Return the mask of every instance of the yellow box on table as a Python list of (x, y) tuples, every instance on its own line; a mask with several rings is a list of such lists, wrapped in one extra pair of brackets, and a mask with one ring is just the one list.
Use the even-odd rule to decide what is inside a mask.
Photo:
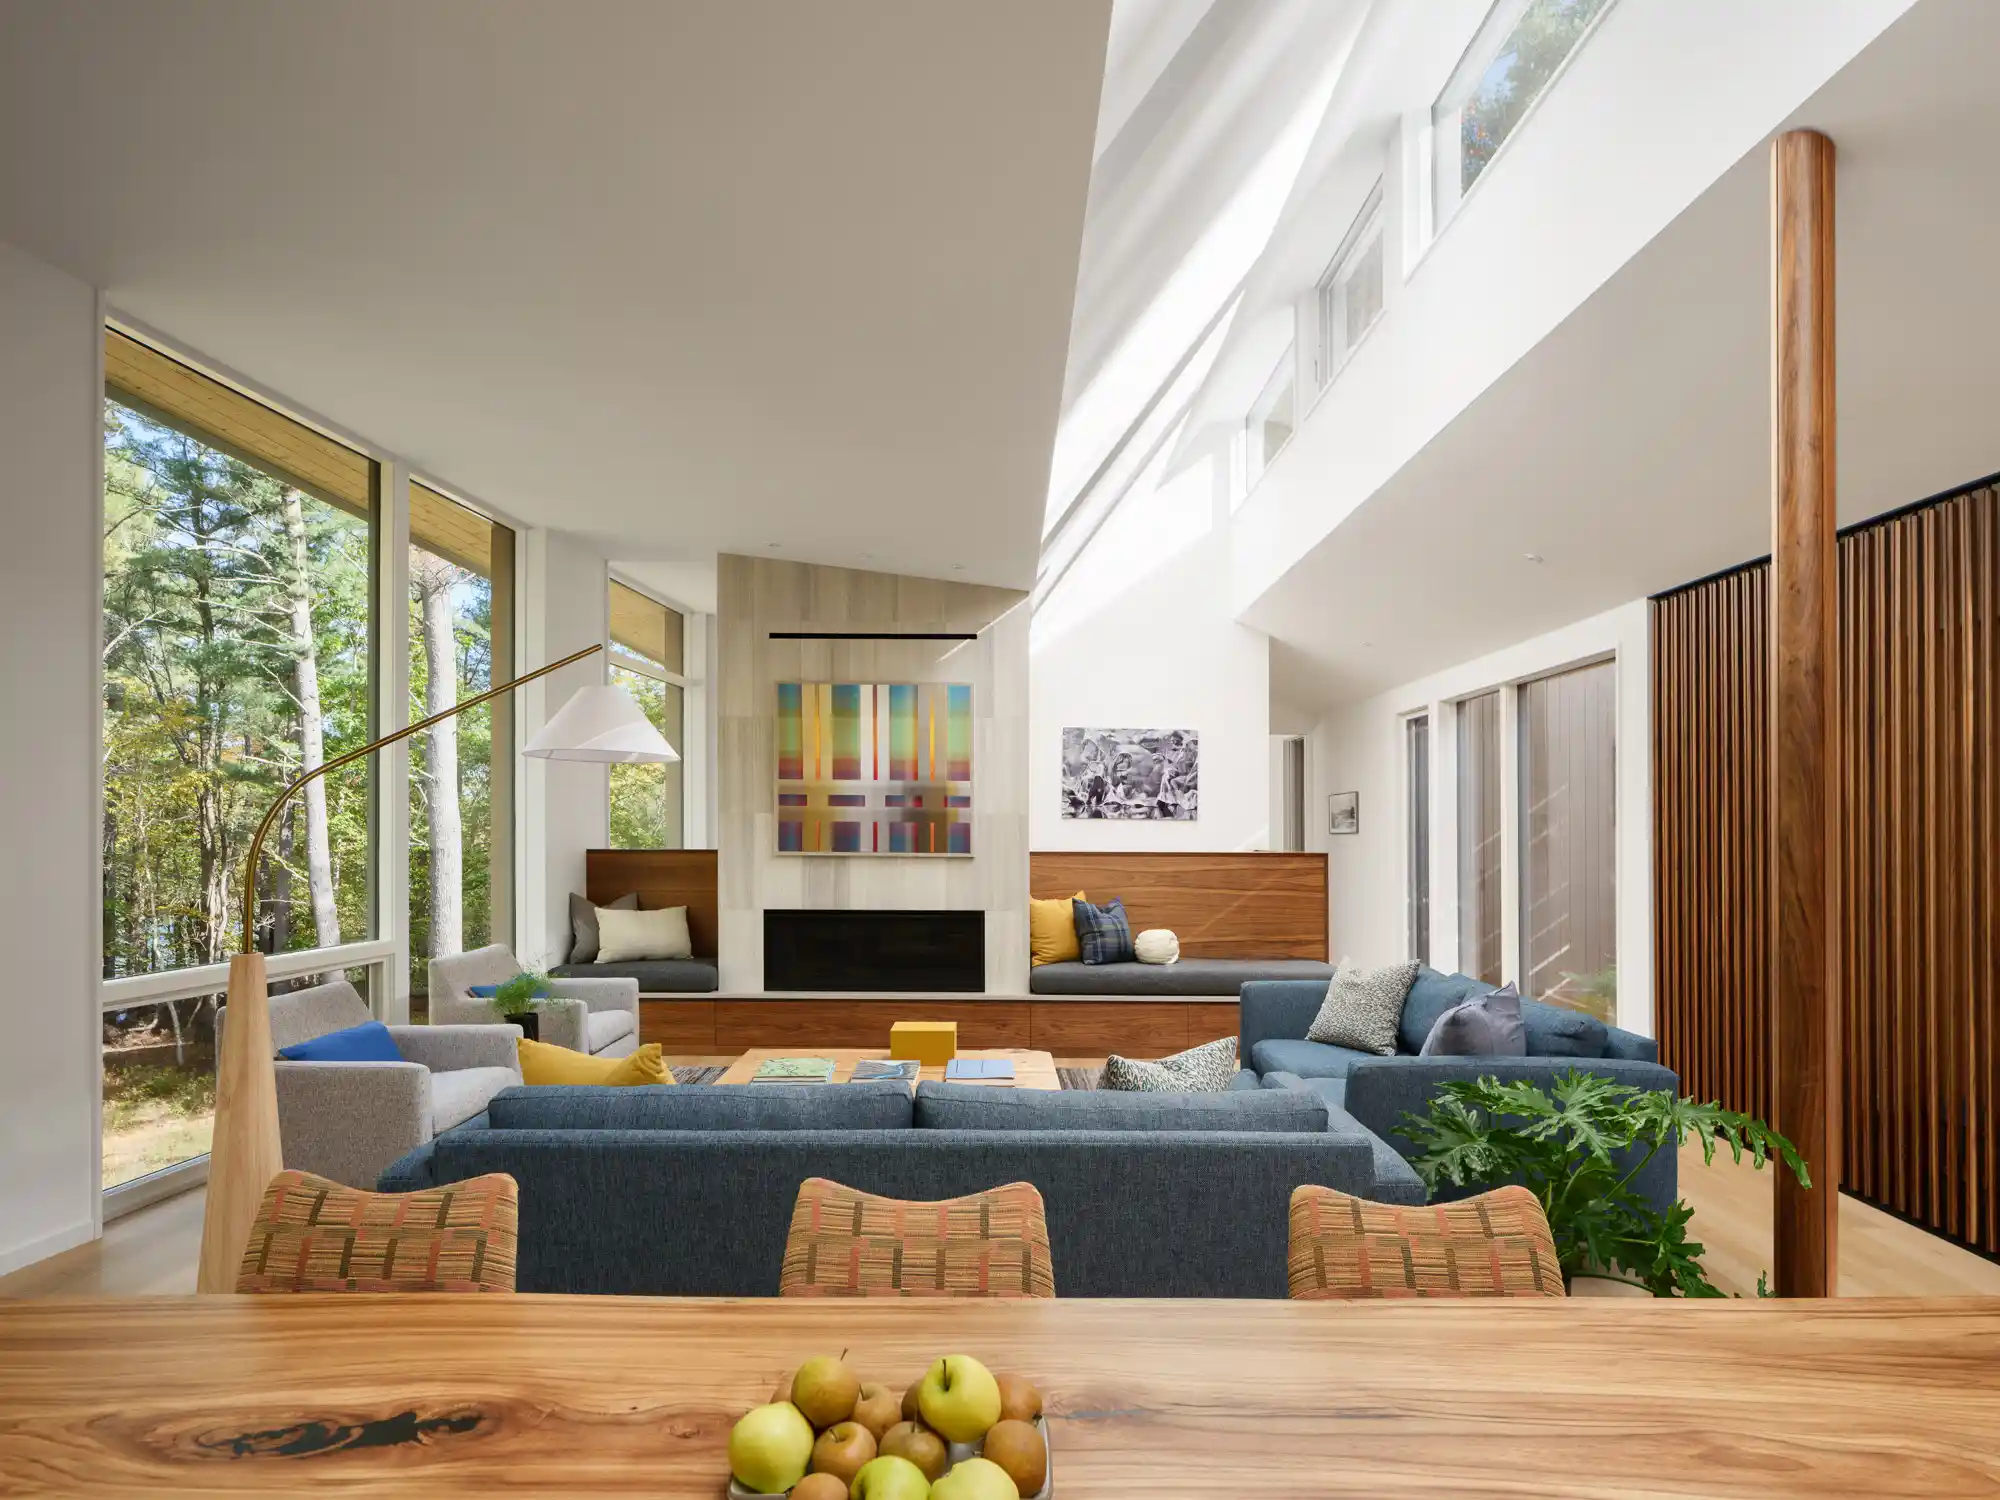
[(943, 1066), (957, 1055), (956, 1023), (940, 1021), (902, 1021), (892, 1024), (890, 1036), (891, 1059), (912, 1059), (926, 1066)]

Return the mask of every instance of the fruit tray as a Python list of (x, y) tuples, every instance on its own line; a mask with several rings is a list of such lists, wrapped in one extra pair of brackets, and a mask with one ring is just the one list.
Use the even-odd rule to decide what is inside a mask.
[[(1052, 1500), (1054, 1493), (1053, 1451), (1049, 1439), (1049, 1430), (1045, 1417), (1036, 1417), (1033, 1424), (1042, 1437), (1045, 1450), (1049, 1457), (1047, 1476), (1041, 1489), (1031, 1496), (1023, 1496), (1021, 1500)], [(983, 1444), (954, 1444), (949, 1445), (949, 1456), (952, 1465), (980, 1454)], [(730, 1500), (771, 1500), (756, 1491), (749, 1490), (732, 1478), (729, 1482), (727, 1493)]]

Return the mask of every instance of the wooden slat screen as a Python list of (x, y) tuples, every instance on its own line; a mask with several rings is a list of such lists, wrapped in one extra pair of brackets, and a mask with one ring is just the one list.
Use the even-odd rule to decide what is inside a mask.
[[(1844, 1189), (1987, 1254), (2000, 1254), (2000, 957), (1994, 929), (2000, 878), (2000, 671), (1995, 641), (2000, 605), (2000, 493), (1990, 484), (1842, 533), (1840, 561), (1841, 883)], [(1759, 564), (1654, 601), (1655, 985), (1662, 1058), (1679, 1071), (1689, 1092), (1760, 1113), (1768, 1110), (1771, 1045), (1764, 999), (1769, 911), (1766, 854), (1768, 565)]]

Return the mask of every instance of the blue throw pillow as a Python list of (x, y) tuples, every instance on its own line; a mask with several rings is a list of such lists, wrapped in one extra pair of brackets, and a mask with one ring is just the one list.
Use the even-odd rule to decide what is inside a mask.
[(1115, 898), (1099, 906), (1083, 900), (1073, 900), (1074, 918), (1082, 962), (1091, 965), (1136, 961), (1133, 937), (1127, 915), (1120, 899)]
[[(497, 992), (501, 985), (497, 984), (469, 985), (467, 991), (473, 997), (492, 999), (497, 997)], [(552, 993), (548, 984), (539, 984), (531, 991), (531, 998), (542, 999), (552, 998)], [(517, 974), (516, 979), (523, 977)]]
[(328, 1033), (311, 1040), (280, 1049), (278, 1056), (291, 1061), (350, 1062), (399, 1062), (403, 1060), (387, 1027), (381, 1022), (371, 1020), (362, 1024)]

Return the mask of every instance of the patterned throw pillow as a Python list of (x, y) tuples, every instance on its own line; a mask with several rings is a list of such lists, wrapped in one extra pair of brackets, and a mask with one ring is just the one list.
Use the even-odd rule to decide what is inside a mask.
[(1082, 963), (1089, 965), (1136, 961), (1130, 924), (1121, 900), (1115, 898), (1107, 903), (1096, 905), (1081, 899), (1072, 901)]
[(1384, 1056), (1394, 1055), (1403, 1006), (1420, 967), (1414, 961), (1363, 971), (1351, 958), (1343, 958), (1331, 982), (1320, 1010), (1308, 1029), (1306, 1039)]
[(1107, 1059), (1100, 1086), (1107, 1090), (1162, 1093), (1226, 1093), (1237, 1074), (1237, 1038), (1232, 1035), (1159, 1060), (1134, 1060), (1114, 1054)]

